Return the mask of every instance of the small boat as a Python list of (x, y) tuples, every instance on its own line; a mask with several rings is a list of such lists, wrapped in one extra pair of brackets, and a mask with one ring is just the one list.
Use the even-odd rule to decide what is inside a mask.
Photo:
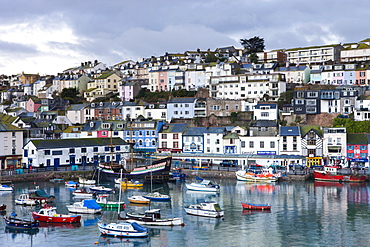
[(0, 191), (13, 191), (13, 187), (3, 184), (1, 184), (0, 187)]
[(267, 204), (256, 204), (246, 203), (242, 203), (242, 207), (244, 211), (244, 209), (253, 210), (271, 210), (271, 205)]
[(36, 199), (40, 201), (41, 203), (54, 202), (55, 200), (55, 196), (47, 194), (44, 190), (40, 189), (36, 188), (38, 189), (29, 190), (28, 193), (30, 199)]
[(86, 199), (79, 202), (75, 202), (71, 205), (67, 205), (68, 212), (77, 213), (92, 214), (101, 213), (102, 209), (102, 207), (93, 199)]
[(92, 191), (99, 193), (112, 193), (113, 191), (113, 189), (102, 186), (95, 186), (88, 188)]
[(132, 223), (134, 222), (138, 223), (142, 225), (159, 226), (184, 226), (183, 220), (184, 219), (180, 217), (172, 218), (161, 218), (160, 209), (150, 209), (152, 210), (147, 210), (142, 214), (126, 213), (126, 218), (124, 219), (128, 222)]
[(92, 198), (96, 196), (96, 193), (90, 192), (88, 192), (84, 189), (77, 189), (73, 191), (72, 190), (72, 194), (77, 198)]
[(15, 201), (16, 204), (21, 205), (29, 206), (40, 205), (41, 203), (45, 203), (45, 201), (44, 200), (34, 199), (30, 199), (30, 198), (29, 194), (21, 194)]
[(201, 181), (200, 183), (195, 183), (185, 184), (187, 189), (192, 190), (198, 191), (215, 192), (219, 192), (220, 188), (221, 187), (217, 184), (216, 184), (209, 180), (205, 180), (198, 177), (197, 178), (198, 180), (202, 180)]
[(109, 196), (105, 195), (98, 195), (96, 201), (98, 205), (102, 207), (102, 210), (118, 210), (119, 206), (120, 208), (121, 209), (125, 209), (126, 207), (124, 202), (122, 202), (108, 201), (107, 198)]
[(80, 222), (81, 218), (81, 215), (73, 215), (61, 214), (57, 214), (56, 209), (56, 207), (51, 207), (45, 204), (44, 208), (41, 209), (37, 212), (32, 212), (33, 219), (41, 222), (58, 223), (73, 223)]
[(236, 172), (236, 174), (237, 180), (241, 181), (258, 182), (275, 182), (279, 180), (280, 174), (279, 173), (275, 174), (266, 171), (262, 172), (249, 171), (241, 170), (240, 170)]
[(7, 228), (22, 229), (37, 229), (39, 225), (39, 222), (35, 220), (33, 221), (20, 219), (13, 217), (4, 217), (5, 223)]
[(224, 212), (216, 202), (202, 202), (202, 203), (194, 205), (191, 205), (185, 208), (186, 213), (191, 215), (200, 216), (206, 217), (219, 218), (224, 216)]
[(129, 202), (139, 204), (149, 204), (151, 200), (146, 198), (142, 196), (132, 196), (128, 198)]
[(169, 195), (165, 195), (158, 192), (154, 192), (152, 193), (148, 193), (150, 194), (143, 195), (143, 197), (151, 200), (152, 201), (167, 201), (171, 200), (171, 197)]
[(149, 233), (147, 228), (143, 227), (136, 223), (108, 223), (110, 224), (102, 223), (98, 223), (98, 227), (101, 234), (106, 235), (118, 237), (122, 237), (126, 238), (133, 237), (147, 237)]
[(367, 178), (365, 175), (353, 174), (341, 174), (342, 167), (339, 165), (335, 166), (324, 166), (324, 171), (314, 170), (314, 179), (317, 181), (324, 181), (339, 182), (360, 183), (365, 182)]
[(66, 181), (65, 184), (66, 187), (70, 187), (74, 188), (78, 187), (78, 182), (70, 181)]
[(0, 211), (5, 211), (7, 207), (5, 204), (1, 204), (0, 207)]
[(96, 180), (83, 178), (81, 177), (79, 177), (79, 182), (80, 184), (89, 185), (94, 185), (96, 184)]
[(120, 178), (116, 179), (115, 178), (115, 183), (117, 184), (121, 184), (122, 187), (125, 187), (129, 188), (134, 187), (132, 188), (142, 187), (144, 184), (142, 182), (138, 181), (131, 181), (126, 179), (122, 179), (122, 181)]

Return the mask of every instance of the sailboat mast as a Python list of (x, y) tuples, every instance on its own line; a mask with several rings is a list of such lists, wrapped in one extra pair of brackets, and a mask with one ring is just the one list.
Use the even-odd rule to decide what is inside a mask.
[(121, 202), (121, 198), (122, 186), (122, 169), (120, 169), (120, 182), (119, 186), (120, 184), (119, 191), (119, 198), (118, 213), (118, 217), (120, 213)]

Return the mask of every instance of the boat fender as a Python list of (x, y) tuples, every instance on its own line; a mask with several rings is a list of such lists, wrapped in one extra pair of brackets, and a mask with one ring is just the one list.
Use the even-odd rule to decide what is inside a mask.
[(126, 209), (126, 204), (125, 205), (124, 203), (123, 208)]

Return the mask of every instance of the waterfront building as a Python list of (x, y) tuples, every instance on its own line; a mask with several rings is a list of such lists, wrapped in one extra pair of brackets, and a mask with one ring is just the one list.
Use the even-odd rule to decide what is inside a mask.
[(122, 158), (129, 158), (130, 145), (128, 144), (120, 138), (80, 138), (78, 139), (65, 139), (43, 140), (30, 140), (23, 148), (23, 154), (22, 161), (23, 167), (29, 168), (38, 167), (56, 167), (72, 165), (97, 164), (100, 162), (108, 162), (112, 161), (116, 162), (120, 162)]
[(183, 138), (182, 136), (187, 127), (187, 123), (165, 123), (159, 132), (158, 137), (158, 146), (157, 151), (160, 153), (166, 153), (164, 152), (173, 153), (181, 153), (183, 148)]
[(278, 139), (278, 143), (279, 147), (278, 146), (279, 154), (282, 155), (301, 155), (302, 150), (301, 147), (301, 139), (300, 128), (297, 126), (280, 126), (279, 131)]
[(347, 133), (347, 153), (346, 157), (347, 157), (348, 166), (355, 168), (369, 167), (369, 163), (368, 156), (369, 156), (368, 149), (368, 134), (360, 133), (362, 134), (354, 133)]
[(347, 135), (345, 126), (340, 128), (323, 128), (323, 151), (324, 163), (332, 165), (336, 165), (340, 164), (344, 166), (346, 163), (347, 149), (346, 151)]
[(23, 129), (17, 127), (7, 122), (0, 121), (0, 163), (1, 169), (13, 169), (21, 165), (22, 154), (23, 138), (24, 133)]
[(316, 125), (308, 125), (304, 126), (300, 126), (301, 142), (301, 146), (302, 150), (301, 154), (306, 157), (306, 164), (309, 168), (310, 167), (314, 165), (323, 165), (322, 159), (323, 157), (323, 136), (321, 127)]

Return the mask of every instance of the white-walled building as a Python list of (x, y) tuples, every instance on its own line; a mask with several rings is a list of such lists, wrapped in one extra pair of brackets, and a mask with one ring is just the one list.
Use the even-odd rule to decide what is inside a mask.
[(347, 143), (347, 139), (346, 128), (344, 127), (342, 128), (323, 128), (323, 156), (329, 164), (333, 165), (336, 164), (340, 164), (344, 165), (346, 156), (347, 154), (347, 149), (346, 147)]

